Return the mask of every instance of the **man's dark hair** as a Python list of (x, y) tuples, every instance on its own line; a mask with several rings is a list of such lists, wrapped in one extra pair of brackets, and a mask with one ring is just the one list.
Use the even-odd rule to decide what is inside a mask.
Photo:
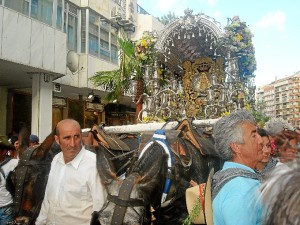
[(258, 134), (262, 137), (268, 137), (269, 136), (268, 132), (264, 129), (260, 128), (257, 129)]

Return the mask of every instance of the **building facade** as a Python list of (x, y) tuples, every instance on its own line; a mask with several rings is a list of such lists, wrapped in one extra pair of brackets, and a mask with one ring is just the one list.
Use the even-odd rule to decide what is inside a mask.
[[(1, 102), (0, 111), (0, 134), (17, 133), (24, 124), (31, 127), (31, 133), (37, 134), (42, 141), (62, 118), (74, 118), (79, 121), (82, 127), (90, 127), (94, 124), (109, 123), (108, 125), (134, 123), (135, 119), (134, 110), (135, 106), (129, 97), (124, 97), (118, 105), (110, 105), (100, 100), (106, 94), (104, 88), (94, 86), (90, 79), (96, 72), (112, 70), (119, 67), (118, 57), (119, 51), (117, 41), (118, 36), (126, 35), (134, 40), (139, 38), (143, 31), (161, 30), (164, 26), (156, 19), (140, 7), (135, 0), (105, 0), (101, 1), (93, 0), (0, 0), (0, 98)], [(89, 93), (93, 94), (92, 99), (87, 98)]]
[(263, 86), (258, 88), (256, 92), (256, 99), (257, 103), (263, 105), (262, 109), (265, 114), (270, 117), (279, 117), (287, 121), (295, 127), (300, 127), (300, 70), (299, 72), (281, 79), (276, 80), (270, 84)]
[(275, 97), (274, 99), (275, 94), (274, 91), (275, 89), (273, 85), (264, 85), (266, 86), (259, 87), (256, 91), (256, 102), (258, 103), (259, 107), (261, 107), (266, 116), (273, 117), (275, 117)]

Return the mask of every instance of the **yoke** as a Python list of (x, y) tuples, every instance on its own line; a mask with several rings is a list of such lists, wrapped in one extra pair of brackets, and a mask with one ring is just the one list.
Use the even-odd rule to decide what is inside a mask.
[[(46, 162), (42, 162), (37, 160), (31, 160), (32, 155), (38, 146), (33, 146), (35, 147), (29, 147), (24, 153), (19, 161), (18, 165), (15, 170), (16, 180), (16, 184), (15, 186), (16, 188), (14, 200), (14, 208), (17, 216), (21, 214), (19, 213), (22, 212), (22, 203), (24, 191), (25, 178), (28, 171), (28, 166), (41, 165), (47, 165), (51, 163), (47, 161)], [(29, 215), (24, 215), (27, 216)]]

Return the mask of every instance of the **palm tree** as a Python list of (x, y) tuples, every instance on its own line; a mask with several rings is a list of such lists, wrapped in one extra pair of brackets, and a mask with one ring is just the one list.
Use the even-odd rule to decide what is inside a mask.
[[(130, 87), (132, 79), (137, 80), (137, 87), (136, 100), (138, 100), (143, 91), (143, 82), (142, 78), (143, 72), (140, 66), (138, 61), (135, 56), (135, 47), (131, 40), (124, 36), (122, 38), (118, 38), (118, 42), (120, 49), (120, 68), (115, 70), (109, 71), (101, 71), (97, 72), (94, 76), (90, 78), (95, 85), (99, 86), (103, 85), (107, 87), (110, 91), (105, 97), (106, 100), (110, 102), (114, 100), (119, 100)], [(136, 115), (137, 117), (142, 108), (142, 102), (143, 101), (139, 100), (136, 106)]]

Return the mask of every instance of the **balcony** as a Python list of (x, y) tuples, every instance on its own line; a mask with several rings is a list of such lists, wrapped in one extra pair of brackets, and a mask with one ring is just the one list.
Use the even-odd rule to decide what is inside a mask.
[(4, 24), (9, 24), (9, 26), (3, 26), (0, 30), (0, 37), (2, 37), (0, 44), (0, 58), (8, 61), (26, 66), (32, 67), (31, 71), (38, 69), (38, 70), (50, 72), (56, 74), (65, 74), (66, 70), (66, 56), (67, 52), (66, 43), (67, 38), (66, 34), (44, 23), (31, 18), (15, 11), (0, 6), (0, 20)]

